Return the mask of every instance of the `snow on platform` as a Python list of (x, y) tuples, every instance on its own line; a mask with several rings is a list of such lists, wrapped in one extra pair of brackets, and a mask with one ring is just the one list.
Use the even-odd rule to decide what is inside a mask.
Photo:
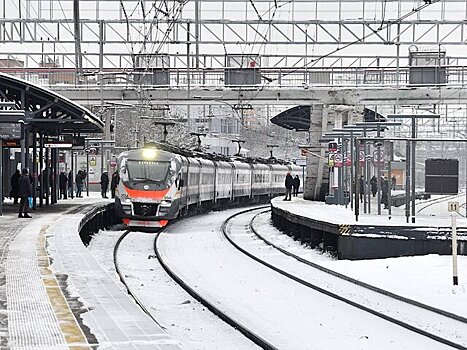
[(6, 204), (6, 213), (0, 220), (0, 301), (3, 311), (0, 315), (0, 348), (57, 349), (80, 348), (89, 349), (91, 345), (116, 349), (179, 349), (178, 345), (139, 308), (113, 281), (99, 266), (81, 242), (78, 232), (78, 226), (88, 212), (109, 202), (101, 199), (97, 194), (91, 193), (91, 197), (64, 200), (55, 205), (42, 208), (31, 212), (32, 219), (17, 219), (16, 206)]
[[(387, 209), (382, 209), (382, 215), (372, 214), (360, 214), (357, 221), (354, 213), (349, 206), (330, 205), (320, 202), (305, 200), (301, 197), (292, 198), (292, 201), (283, 201), (281, 196), (271, 200), (272, 212), (274, 223), (282, 229), (292, 234), (296, 238), (315, 245), (324, 239), (337, 248), (339, 259), (358, 259), (416, 255), (423, 255), (432, 253), (443, 254), (450, 254), (450, 249), (451, 218), (447, 210), (447, 201), (418, 201), (418, 208), (427, 208), (423, 214), (418, 213), (416, 217), (416, 223), (407, 223), (404, 214), (404, 208), (392, 208), (392, 214), (389, 218)], [(467, 220), (464, 216), (456, 215), (458, 231), (459, 254), (467, 254), (467, 245), (463, 242), (467, 241)], [(374, 203), (373, 212), (377, 208)], [(427, 203), (431, 204), (428, 209)]]
[[(355, 213), (350, 209), (350, 204), (346, 209), (345, 206), (324, 204), (324, 202), (305, 200), (300, 196), (298, 197), (293, 197), (291, 201), (283, 201), (281, 197), (277, 197), (271, 200), (272, 207), (278, 208), (312, 220), (320, 221), (336, 225), (346, 224), (348, 225), (371, 226), (386, 226), (391, 227), (395, 226), (412, 227), (432, 227), (449, 226), (451, 222), (451, 218), (447, 210), (447, 202), (443, 202), (445, 207), (444, 213), (440, 210), (435, 217), (433, 214), (425, 215), (417, 214), (416, 219), (416, 223), (407, 223), (403, 208), (392, 208), (393, 214), (389, 219), (387, 209), (382, 209), (382, 216), (375, 213), (369, 214), (362, 214), (362, 207), (357, 221), (355, 217)], [(467, 227), (467, 220), (465, 217), (457, 216), (457, 226)], [(374, 204), (373, 213), (377, 210)], [(420, 201), (419, 204), (422, 205), (424, 201)]]

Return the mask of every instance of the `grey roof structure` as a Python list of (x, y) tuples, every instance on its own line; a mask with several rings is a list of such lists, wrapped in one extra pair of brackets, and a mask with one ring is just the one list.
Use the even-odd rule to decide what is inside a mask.
[(54, 92), (21, 79), (6, 74), (0, 73), (0, 99), (7, 102), (15, 102), (15, 110), (21, 110), (25, 111), (26, 117), (25, 123), (46, 131), (51, 134), (68, 133), (99, 133), (103, 132), (104, 124), (99, 118), (87, 109), (76, 103)]

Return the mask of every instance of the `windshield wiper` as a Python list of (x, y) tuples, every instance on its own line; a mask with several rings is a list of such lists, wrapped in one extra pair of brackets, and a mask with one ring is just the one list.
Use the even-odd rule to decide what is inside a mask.
[(162, 183), (158, 180), (151, 179), (149, 178), (135, 178), (137, 179), (133, 179), (133, 181), (138, 183), (141, 182), (149, 182), (158, 184)]

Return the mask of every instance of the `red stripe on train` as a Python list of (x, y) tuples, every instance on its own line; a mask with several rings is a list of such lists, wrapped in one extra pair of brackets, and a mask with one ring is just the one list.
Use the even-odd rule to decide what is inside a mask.
[(168, 193), (169, 189), (157, 191), (152, 190), (139, 190), (131, 189), (125, 186), (124, 185), (125, 190), (128, 194), (130, 198), (144, 198), (151, 199), (162, 200), (167, 193)]

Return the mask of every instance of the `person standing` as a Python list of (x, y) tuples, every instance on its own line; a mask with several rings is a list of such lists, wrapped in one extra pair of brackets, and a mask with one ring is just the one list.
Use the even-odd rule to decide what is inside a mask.
[(285, 196), (284, 201), (291, 201), (291, 195), (293, 184), (293, 178), (290, 173), (288, 171), (285, 179), (285, 184), (286, 192)]
[(109, 181), (108, 173), (109, 172), (105, 171), (104, 172), (101, 176), (100, 182), (101, 186), (101, 190), (102, 198), (108, 198), (106, 193), (108, 189)]
[(68, 196), (71, 198), (73, 198), (73, 175), (71, 169), (68, 174), (67, 184), (68, 186)]
[(16, 170), (12, 177), (11, 178), (11, 193), (10, 198), (11, 196), (14, 200), (14, 204), (18, 204), (18, 202), (20, 179), (21, 175), (19, 170), (17, 168)]
[(82, 192), (83, 180), (82, 172), (80, 169), (76, 175), (75, 179), (76, 185), (76, 197), (80, 198), (82, 197), (81, 192)]
[(299, 188), (300, 186), (300, 180), (298, 175), (296, 175), (293, 180), (293, 196), (296, 197), (297, 197)]
[(370, 180), (370, 184), (371, 188), (372, 196), (375, 197), (377, 192), (377, 183), (378, 181), (375, 175), (373, 175), (373, 176)]
[(87, 181), (88, 183), (87, 178), (88, 174), (87, 174), (86, 170), (84, 170), (81, 172), (82, 180), (83, 180), (82, 183), (82, 191), (85, 190), (87, 190), (87, 185), (88, 187)]
[(111, 184), (111, 198), (115, 198), (115, 195), (116, 189), (120, 179), (119, 176), (118, 172), (116, 169), (112, 175)]
[(393, 191), (397, 190), (396, 189), (397, 180), (394, 174), (391, 178), (391, 190)]
[(19, 180), (19, 194), (20, 200), (19, 211), (18, 218), (32, 218), (28, 214), (29, 203), (28, 198), (32, 195), (31, 184), (28, 174), (28, 169), (24, 168), (22, 171), (22, 174)]
[(363, 175), (361, 175), (359, 181), (359, 193), (360, 201), (362, 204), (364, 196), (365, 192), (365, 180)]
[(59, 176), (59, 183), (60, 199), (67, 199), (67, 185), (68, 179), (66, 174), (62, 171)]
[(384, 204), (384, 209), (388, 209), (388, 194), (389, 184), (387, 178), (384, 178), (382, 175), (381, 180), (381, 188), (382, 194), (381, 199), (381, 203)]

